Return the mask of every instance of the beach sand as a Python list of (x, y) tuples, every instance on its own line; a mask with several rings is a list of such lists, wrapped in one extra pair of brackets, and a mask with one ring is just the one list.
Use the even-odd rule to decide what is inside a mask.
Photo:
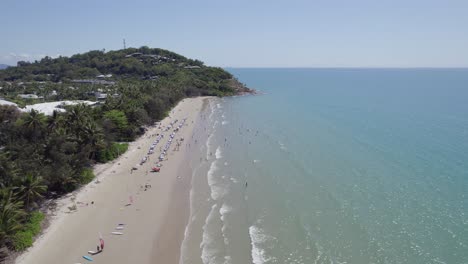
[[(191, 149), (186, 145), (191, 142), (195, 124), (206, 99), (201, 97), (182, 100), (170, 113), (170, 116), (161, 121), (163, 128), (173, 120), (187, 118), (185, 124), (176, 135), (174, 139), (184, 138), (179, 151), (174, 151), (175, 140), (168, 151), (167, 160), (162, 162), (161, 172), (155, 173), (149, 171), (158, 159), (160, 148), (167, 143), (171, 131), (163, 132), (165, 136), (158, 144), (147, 162), (131, 173), (131, 168), (140, 162), (147, 153), (152, 142), (156, 139), (154, 135), (162, 131), (156, 127), (152, 127), (139, 139), (131, 143), (127, 152), (111, 163), (95, 166), (96, 179), (79, 190), (58, 201), (58, 206), (49, 226), (29, 250), (16, 259), (16, 264), (43, 263), (87, 263), (83, 256), (91, 256), (95, 263), (156, 263), (175, 264), (179, 262), (180, 245), (183, 239), (185, 226), (189, 216), (189, 196), (191, 177), (191, 169), (188, 161)], [(104, 250), (100, 253), (92, 256), (86, 252), (91, 250), (95, 251), (101, 234), (105, 242)], [(114, 230), (119, 224), (124, 224), (122, 230)], [(124, 235), (112, 235), (113, 231), (122, 232)], [(69, 210), (75, 203), (77, 207), (76, 211)], [(145, 183), (153, 186), (145, 191)], [(132, 204), (127, 206), (132, 199)]]

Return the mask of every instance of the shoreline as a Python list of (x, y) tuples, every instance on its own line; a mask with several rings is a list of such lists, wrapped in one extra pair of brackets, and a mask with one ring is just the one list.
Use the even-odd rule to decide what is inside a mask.
[[(194, 147), (192, 148), (187, 148), (181, 161), (181, 162), (187, 166), (181, 166), (177, 174), (178, 179), (179, 181), (174, 188), (171, 194), (171, 203), (166, 213), (165, 219), (164, 223), (160, 226), (158, 233), (153, 242), (153, 253), (152, 251), (153, 260), (157, 260), (162, 263), (172, 263), (179, 264), (181, 256), (181, 249), (182, 243), (185, 238), (185, 230), (190, 218), (190, 191), (192, 187), (192, 183), (193, 169), (189, 163), (196, 151), (200, 151)], [(209, 98), (203, 100), (203, 104), (198, 113), (197, 118), (194, 122), (194, 126), (191, 134), (195, 137), (195, 127), (201, 122), (200, 115), (205, 109), (207, 107)]]
[[(191, 168), (188, 161), (192, 151), (186, 145), (193, 134), (201, 112), (209, 97), (185, 98), (170, 111), (170, 115), (159, 122), (166, 127), (172, 120), (187, 117), (187, 121), (173, 139), (184, 138), (179, 151), (174, 151), (175, 144), (171, 145), (167, 155), (168, 160), (162, 161), (161, 173), (153, 173), (148, 171), (158, 158), (159, 148), (167, 142), (169, 133), (157, 144), (154, 154), (150, 155), (149, 161), (130, 174), (130, 168), (139, 162), (155, 139), (155, 134), (161, 131), (156, 127), (151, 127), (140, 137), (129, 145), (128, 151), (110, 163), (96, 165), (93, 169), (96, 177), (91, 183), (53, 202), (57, 203), (55, 213), (48, 210), (47, 214), (50, 220), (50, 224), (35, 241), (33, 246), (16, 258), (15, 263), (19, 264), (36, 263), (77, 263), (86, 261), (81, 257), (86, 255), (101, 263), (153, 263), (156, 259), (165, 263), (178, 263), (180, 256), (180, 249), (184, 236), (185, 227), (190, 215)], [(93, 256), (87, 254), (87, 250), (96, 250), (100, 233), (107, 243), (103, 252)], [(111, 234), (118, 222), (125, 222), (123, 235), (117, 236)], [(72, 204), (79, 204), (76, 211), (69, 210)], [(153, 186), (143, 192), (143, 185), (149, 184)], [(96, 202), (90, 206), (90, 201)]]

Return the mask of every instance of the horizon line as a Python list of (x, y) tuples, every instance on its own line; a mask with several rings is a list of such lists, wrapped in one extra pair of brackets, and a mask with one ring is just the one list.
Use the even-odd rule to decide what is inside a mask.
[[(237, 69), (451, 69), (468, 70), (468, 66), (226, 66), (208, 65), (204, 64), (207, 66), (212, 67), (218, 67), (226, 69), (230, 68)], [(11, 65), (6, 63), (0, 62), (0, 64), (9, 66), (10, 67), (17, 67), (17, 65)]]
[(221, 66), (221, 68), (227, 68), (260, 69), (467, 69), (468, 71), (468, 66), (459, 66), (461, 67), (453, 66), (448, 67), (442, 66), (424, 66), (404, 67), (396, 67), (390, 66), (392, 67), (381, 66), (377, 67), (369, 66), (296, 66), (290, 66), (292, 67), (286, 66), (272, 66), (274, 67), (268, 66)]

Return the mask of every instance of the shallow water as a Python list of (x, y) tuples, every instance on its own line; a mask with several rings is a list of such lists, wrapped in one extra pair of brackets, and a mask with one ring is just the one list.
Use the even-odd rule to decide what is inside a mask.
[(191, 216), (182, 248), (181, 263), (227, 264), (256, 263), (468, 263), (468, 102), (468, 70), (428, 70), (262, 69), (230, 69), (232, 73), (248, 85), (263, 91), (264, 95), (216, 99), (211, 102), (196, 130), (199, 153), (192, 160), (193, 173), (191, 197)]

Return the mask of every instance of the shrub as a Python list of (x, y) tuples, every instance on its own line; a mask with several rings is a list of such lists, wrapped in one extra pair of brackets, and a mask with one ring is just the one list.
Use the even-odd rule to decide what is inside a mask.
[(113, 160), (125, 152), (128, 148), (128, 143), (117, 143), (115, 142), (111, 144), (111, 146), (103, 150), (98, 153), (98, 162), (104, 163)]
[(82, 184), (86, 184), (92, 181), (95, 177), (95, 176), (92, 169), (88, 168), (86, 168), (81, 172), (80, 179), (80, 183)]
[(128, 121), (126, 116), (124, 112), (122, 111), (116, 110), (112, 110), (104, 113), (104, 117), (110, 120), (121, 130), (125, 129), (128, 125)]

